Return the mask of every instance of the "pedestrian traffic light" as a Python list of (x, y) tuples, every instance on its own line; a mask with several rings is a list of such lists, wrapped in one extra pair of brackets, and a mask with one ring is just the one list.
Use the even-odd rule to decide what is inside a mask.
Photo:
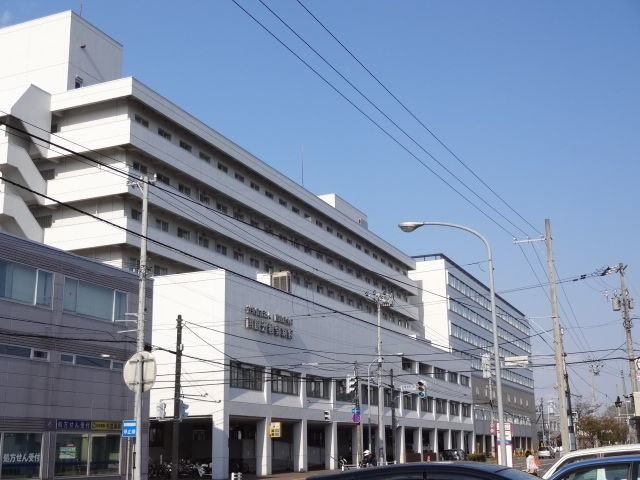
[(424, 381), (419, 379), (416, 385), (418, 393), (418, 395), (420, 398), (424, 398), (426, 395), (426, 385)]
[(330, 411), (329, 410), (325, 410), (324, 413), (324, 420), (326, 421), (330, 421), (331, 419)]
[(189, 405), (184, 402), (185, 401), (180, 400), (179, 409), (179, 420), (182, 420), (188, 417), (188, 411)]
[(351, 393), (356, 391), (358, 387), (358, 380), (357, 376), (348, 376), (346, 380), (346, 388), (348, 393)]

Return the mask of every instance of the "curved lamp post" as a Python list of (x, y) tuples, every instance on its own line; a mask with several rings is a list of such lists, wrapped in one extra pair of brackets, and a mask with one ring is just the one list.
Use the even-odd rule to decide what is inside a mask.
[(472, 229), (461, 225), (444, 222), (403, 222), (398, 225), (401, 230), (405, 232), (412, 232), (418, 228), (424, 226), (441, 226), (454, 228), (466, 231), (478, 237), (486, 246), (488, 258), (491, 310), (494, 349), (496, 380), (496, 388), (498, 412), (500, 450), (502, 464), (507, 465), (504, 413), (503, 404), (501, 371), (499, 345), (494, 284), (492, 251), (490, 245), (484, 236)]

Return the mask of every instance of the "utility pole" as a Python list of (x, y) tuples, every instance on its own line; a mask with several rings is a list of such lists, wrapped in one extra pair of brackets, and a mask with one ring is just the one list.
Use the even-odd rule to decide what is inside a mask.
[(171, 480), (177, 480), (178, 476), (179, 460), (179, 431), (181, 407), (181, 360), (183, 348), (182, 341), (182, 316), (179, 314), (176, 320), (177, 323), (176, 352), (174, 386), (174, 406), (172, 432), (172, 459)]
[(391, 445), (392, 451), (392, 460), (395, 461), (396, 459), (396, 445), (397, 435), (396, 428), (397, 430), (395, 408), (396, 410), (396, 398), (394, 394), (394, 378), (393, 369), (390, 369), (390, 380), (391, 402), (391, 417), (392, 437), (392, 441)]
[(631, 329), (632, 327), (632, 321), (629, 310), (633, 308), (633, 299), (628, 297), (628, 290), (626, 284), (625, 271), (628, 266), (619, 263), (616, 269), (620, 275), (621, 287), (621, 293), (613, 298), (613, 310), (621, 310), (623, 319), (623, 324), (626, 334), (626, 339), (627, 353), (629, 364), (629, 373), (631, 389), (631, 393), (638, 391), (638, 384), (635, 363), (636, 356), (633, 345)]
[[(138, 275), (139, 279), (138, 305), (137, 320), (137, 354), (144, 352), (144, 330), (146, 307), (147, 254), (148, 205), (148, 196), (149, 178), (145, 175), (142, 179), (142, 210), (141, 227), (140, 250), (140, 262)], [(144, 360), (141, 356), (136, 369), (135, 409), (136, 435), (134, 457), (134, 469), (133, 480), (141, 480), (142, 474), (142, 433), (143, 429), (142, 420), (142, 409), (144, 381), (143, 377), (144, 367)]]
[(550, 445), (548, 431), (548, 429), (546, 434), (545, 432), (545, 427), (544, 406), (544, 400), (542, 397), (540, 400), (540, 407), (542, 422), (543, 440), (543, 444), (546, 445)]
[(381, 329), (382, 309), (383, 306), (391, 306), (393, 302), (393, 298), (392, 294), (384, 292), (374, 292), (365, 292), (366, 297), (371, 297), (377, 306), (377, 344), (376, 351), (378, 367), (377, 377), (378, 385), (378, 446), (377, 459), (378, 465), (384, 465), (386, 462), (386, 451), (385, 428), (383, 419), (384, 401), (384, 388), (382, 382), (383, 366)]
[[(362, 421), (358, 421), (356, 424), (356, 465), (361, 465), (362, 462), (363, 442)], [(354, 400), (355, 407), (354, 412), (354, 417), (356, 415), (360, 416), (360, 392), (359, 371), (358, 364), (359, 363), (355, 362), (354, 367), (354, 374), (356, 381), (355, 383)]]
[(561, 326), (559, 320), (556, 287), (555, 267), (553, 257), (553, 241), (551, 233), (550, 219), (545, 219), (545, 240), (547, 252), (547, 265), (550, 290), (550, 295), (554, 336), (555, 357), (558, 394), (560, 414), (560, 427), (562, 443), (563, 447), (568, 451), (575, 450), (575, 445), (573, 439), (573, 435), (572, 414), (570, 404), (570, 395), (568, 389), (568, 385)]

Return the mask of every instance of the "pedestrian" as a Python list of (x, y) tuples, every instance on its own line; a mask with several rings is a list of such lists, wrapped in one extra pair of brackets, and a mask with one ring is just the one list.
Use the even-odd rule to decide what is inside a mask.
[(526, 461), (526, 472), (532, 475), (538, 476), (538, 465), (536, 461), (535, 457), (528, 449), (525, 453)]
[(366, 467), (374, 466), (376, 461), (375, 458), (375, 454), (371, 453), (371, 451), (365, 449), (364, 453), (363, 462), (363, 466)]

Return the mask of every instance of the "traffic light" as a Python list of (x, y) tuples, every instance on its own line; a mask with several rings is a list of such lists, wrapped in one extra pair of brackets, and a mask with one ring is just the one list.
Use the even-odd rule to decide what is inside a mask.
[(156, 413), (157, 418), (161, 420), (165, 418), (166, 412), (166, 403), (162, 401), (158, 403)]
[(614, 401), (615, 407), (620, 408), (622, 406), (622, 402), (619, 395), (617, 398), (615, 402)]
[(324, 420), (327, 421), (331, 421), (331, 417), (330, 412), (329, 410), (325, 410), (324, 413)]
[(346, 388), (348, 393), (351, 393), (357, 391), (358, 385), (358, 380), (357, 376), (348, 376), (346, 380)]
[(418, 393), (418, 395), (420, 398), (424, 398), (426, 395), (426, 385), (424, 381), (422, 380), (418, 380), (416, 385)]
[(180, 400), (179, 411), (179, 419), (182, 420), (188, 417), (188, 411), (189, 405), (184, 402), (185, 401)]

